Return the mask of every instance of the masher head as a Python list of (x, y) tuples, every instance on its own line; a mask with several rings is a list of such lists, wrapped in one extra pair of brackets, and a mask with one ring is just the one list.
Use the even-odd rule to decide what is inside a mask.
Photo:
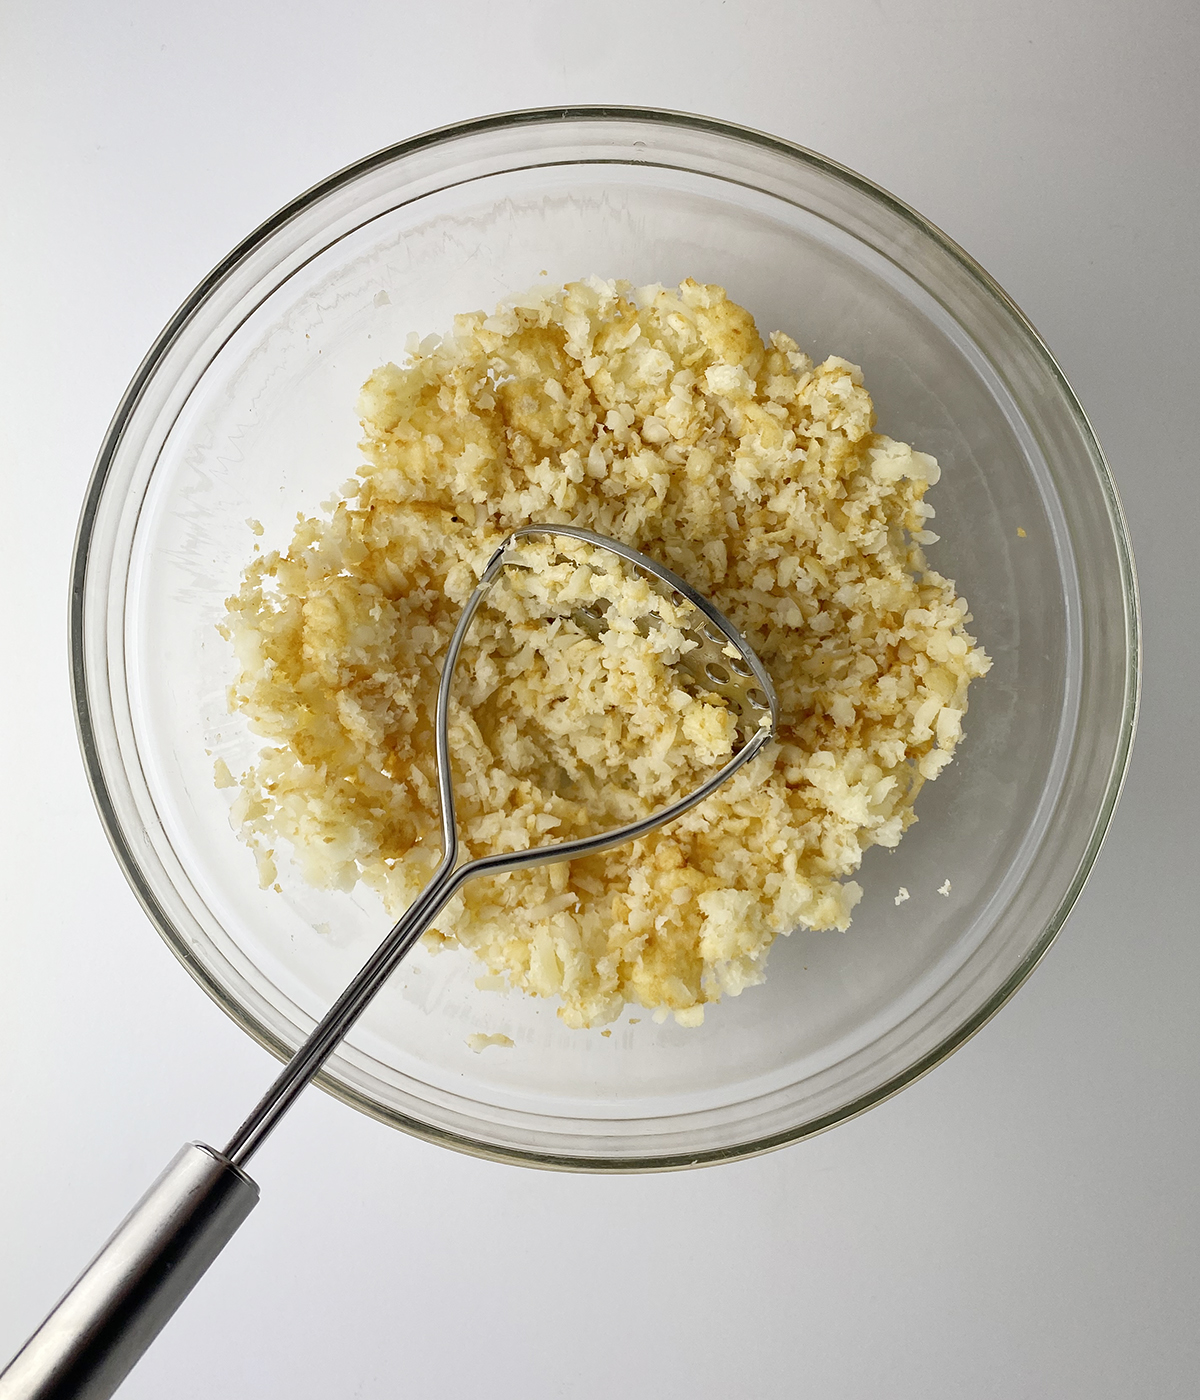
[[(449, 707), (454, 667), (472, 619), (503, 570), (509, 567), (531, 569), (539, 565), (521, 545), (537, 539), (573, 541), (616, 555), (649, 583), (658, 605), (641, 609), (635, 618), (620, 618), (607, 600), (594, 596), (566, 609), (573, 622), (587, 635), (599, 641), (610, 628), (634, 625), (645, 637), (652, 628), (671, 626), (684, 638), (675, 664), (685, 684), (698, 691), (720, 697), (737, 718), (737, 737), (728, 760), (689, 792), (642, 819), (602, 831), (591, 837), (484, 857), (471, 863), (474, 873), (494, 873), (540, 862), (566, 860), (601, 851), (648, 834), (701, 802), (762, 751), (774, 738), (778, 722), (778, 705), (772, 682), (762, 663), (734, 625), (716, 607), (666, 566), (624, 543), (582, 528), (563, 525), (528, 525), (513, 531), (493, 554), (459, 620), (445, 658), (439, 689), (436, 738), (445, 858), (453, 859), (457, 844), (448, 737)], [(550, 555), (553, 562), (564, 562), (561, 556)]]

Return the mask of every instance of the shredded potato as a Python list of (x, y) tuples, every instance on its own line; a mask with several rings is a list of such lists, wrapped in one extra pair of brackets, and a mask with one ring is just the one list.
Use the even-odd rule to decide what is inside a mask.
[[(252, 561), (224, 622), (239, 668), (229, 699), (270, 743), (241, 779), (232, 818), (256, 852), (264, 886), (276, 878), (274, 847), (284, 837), (310, 883), (346, 889), (364, 879), (398, 915), (424, 884), (440, 853), (432, 729), (441, 660), (459, 612), (498, 542), (521, 523), (582, 525), (648, 552), (713, 600), (744, 634), (771, 673), (782, 710), (777, 742), (694, 810), (644, 839), (595, 856), (471, 882), (443, 913), (426, 941), (468, 947), (498, 982), (559, 1000), (559, 1015), (572, 1027), (606, 1024), (632, 1002), (698, 1025), (707, 1005), (762, 980), (772, 939), (798, 927), (847, 929), (861, 890), (851, 877), (869, 845), (895, 846), (911, 822), (918, 789), (945, 767), (961, 737), (969, 683), (990, 665), (967, 631), (967, 602), (924, 559), (933, 509), (923, 499), (940, 474), (935, 459), (873, 431), (874, 412), (858, 368), (835, 356), (816, 366), (781, 332), (764, 344), (750, 315), (715, 286), (633, 287), (594, 278), (456, 319), (452, 335), (411, 344), (407, 364), (376, 370), (360, 396), (365, 458), (355, 487), (324, 516), (300, 521), (289, 547)], [(501, 584), (464, 646), (450, 734), (460, 831), (468, 855), (569, 839), (658, 806), (729, 757), (734, 722), (717, 697), (686, 693), (672, 669), (678, 636), (626, 630), (592, 641), (549, 601), (608, 597), (632, 618), (640, 605), (635, 577), (579, 554)]]

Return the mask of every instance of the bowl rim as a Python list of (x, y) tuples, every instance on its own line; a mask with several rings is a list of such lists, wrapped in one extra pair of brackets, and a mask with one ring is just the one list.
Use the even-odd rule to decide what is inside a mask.
[(334, 172), (281, 207), (238, 243), (190, 292), (156, 338), (134, 374), (106, 430), (84, 498), (72, 555), (68, 625), (70, 677), (77, 733), (89, 785), (107, 839), (131, 889), (168, 947), (202, 988), (242, 1028), (278, 1059), (286, 1061), (294, 1051), (228, 994), (181, 937), (142, 870), (121, 822), (102, 761), (86, 666), (85, 603), (87, 575), (98, 514), (117, 452), (134, 410), (173, 343), (217, 286), (288, 222), (346, 184), (405, 157), (470, 136), (525, 127), (618, 121), (639, 122), (745, 142), (828, 173), (889, 210), (941, 248), (1024, 332), (1071, 415), (1094, 468), (1110, 523), (1120, 576), (1126, 644), (1122, 708), (1106, 787), (1074, 875), (1037, 940), (1007, 977), (972, 1014), (913, 1064), (837, 1109), (781, 1131), (732, 1146), (633, 1158), (564, 1155), (524, 1148), (494, 1146), (388, 1109), (322, 1070), (312, 1081), (345, 1104), (426, 1141), (484, 1159), (553, 1170), (617, 1174), (675, 1170), (749, 1158), (815, 1136), (884, 1102), (940, 1064), (981, 1030), (1015, 994), (1050, 948), (1080, 894), (1099, 853), (1126, 778), (1140, 707), (1141, 637), (1137, 578), (1127, 523), (1112, 473), (1089, 419), (1052, 353), (1030, 320), (984, 268), (942, 230), (892, 193), (851, 169), (811, 149), (755, 129), (703, 115), (656, 108), (613, 105), (582, 105), (522, 109), (465, 120), (430, 130), (382, 148)]

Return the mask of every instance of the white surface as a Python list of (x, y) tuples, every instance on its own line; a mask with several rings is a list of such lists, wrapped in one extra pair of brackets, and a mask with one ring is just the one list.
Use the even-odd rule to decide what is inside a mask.
[(566, 102), (627, 102), (703, 111), (808, 144), (876, 180), (934, 219), (995, 274), (1042, 331), (1093, 418), (1125, 497), (1143, 586), (1147, 670), (1141, 731), (1125, 796), (1092, 879), (1056, 946), (1018, 998), (963, 1051), (897, 1099), (827, 1136), (753, 1162), (696, 1173), (628, 1179), (555, 1176), (477, 1162), (404, 1138), (315, 1092), (306, 1095), (254, 1164), (264, 1202), (122, 1390), (122, 1396), (251, 1400), (384, 1397), (822, 1396), (822, 1400), (1167, 1397), (1195, 1395), (1200, 1271), (1196, 866), (1195, 618), (1197, 263), (1200, 190), (1195, 177), (1200, 14), (1190, 3), (1059, 3), (621, 3), (586, 12), (548, 3), (443, 5), (55, 4), (10, 0), (0, 13), (0, 128), (5, 171), (0, 213), (0, 450), (5, 518), (4, 915), (0, 946), (0, 1354), (9, 1355), (182, 1140), (223, 1141), (274, 1067), (188, 980), (142, 916), (106, 848), (76, 753), (65, 660), (66, 576), (77, 510), (105, 424), (139, 358), (183, 295), (244, 233), (302, 188), (363, 153), (431, 126), (490, 111)]

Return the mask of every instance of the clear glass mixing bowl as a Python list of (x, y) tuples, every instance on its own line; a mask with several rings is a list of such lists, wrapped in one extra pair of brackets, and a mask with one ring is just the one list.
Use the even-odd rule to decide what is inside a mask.
[[(280, 1057), (292, 1052), (389, 925), (373, 896), (312, 891), (280, 860), (281, 893), (259, 889), (254, 861), (229, 826), (229, 795), (213, 785), (216, 756), (238, 772), (257, 745), (224, 704), (233, 661), (215, 626), (254, 544), (246, 519), (262, 521), (267, 547), (287, 541), (297, 511), (312, 513), (356, 468), (356, 391), (375, 365), (402, 356), (408, 334), (446, 330), (455, 311), (485, 307), (536, 282), (601, 274), (639, 282), (718, 281), (768, 329), (784, 328), (818, 359), (833, 352), (862, 364), (882, 430), (938, 456), (934, 566), (958, 580), (995, 667), (973, 692), (965, 742), (953, 766), (921, 794), (918, 822), (895, 853), (871, 851), (859, 877), (867, 892), (848, 934), (795, 932), (772, 949), (767, 983), (713, 1009), (699, 1030), (623, 1017), (609, 1038), (564, 1028), (550, 1003), (475, 989), (479, 969), (466, 953), (416, 951), (380, 996), (319, 1082), (352, 1105), (426, 1139), (498, 1159), (577, 1169), (648, 1169), (704, 1163), (763, 1151), (824, 1129), (886, 1098), (948, 1055), (1001, 1006), (1041, 958), (1082, 886), (1116, 802), (1133, 734), (1137, 681), (1137, 609), (1132, 559), (1112, 480), (1080, 406), (1036, 332), (994, 282), (942, 233), (884, 191), (813, 153), (745, 129), (663, 112), (596, 108), (507, 114), (428, 134), (371, 156), (304, 194), (239, 245), (191, 295), (154, 345), (116, 414), (87, 495), (75, 562), (71, 642), (81, 741), (100, 812), (129, 880), (171, 949), (221, 1007)], [(475, 1031), (507, 1033), (516, 1047), (474, 1054), (464, 1042)]]

